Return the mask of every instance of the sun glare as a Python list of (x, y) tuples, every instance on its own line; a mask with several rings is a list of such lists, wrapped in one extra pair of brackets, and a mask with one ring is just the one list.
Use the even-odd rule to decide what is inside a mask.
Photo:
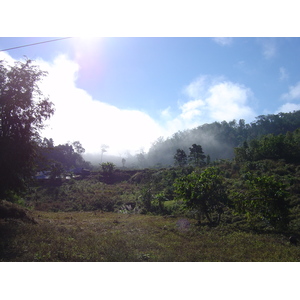
[(86, 47), (90, 48), (91, 46), (92, 48), (97, 46), (101, 40), (101, 37), (85, 36), (81, 36), (79, 37), (74, 37), (73, 42), (75, 46)]

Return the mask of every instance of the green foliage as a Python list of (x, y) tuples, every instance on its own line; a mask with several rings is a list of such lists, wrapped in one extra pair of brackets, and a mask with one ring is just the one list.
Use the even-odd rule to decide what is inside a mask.
[(203, 152), (202, 147), (201, 145), (193, 144), (192, 147), (189, 148), (190, 151), (189, 156), (189, 160), (191, 164), (197, 166), (197, 167), (201, 166), (205, 164), (204, 160), (206, 157)]
[(288, 132), (285, 134), (273, 135), (275, 134), (270, 134), (262, 136), (258, 139), (254, 139), (249, 142), (251, 143), (244, 142), (242, 147), (235, 148), (235, 157), (236, 161), (242, 162), (247, 161), (256, 161), (264, 159), (274, 159), (272, 160), (284, 159), (288, 162), (293, 163), (300, 163), (300, 129), (298, 129), (293, 132)]
[(73, 168), (90, 168), (90, 164), (82, 159), (82, 154), (85, 150), (84, 149), (79, 141), (77, 141), (71, 144), (68, 143), (59, 145), (54, 147), (54, 143), (52, 139), (48, 140), (45, 137), (43, 141), (40, 145), (39, 149), (39, 155), (37, 161), (40, 170), (49, 170), (53, 165), (58, 164), (62, 165), (63, 168), (66, 172)]
[(157, 213), (159, 214), (163, 214), (165, 210), (164, 206), (164, 202), (168, 200), (163, 192), (157, 194), (153, 197), (152, 206)]
[(115, 168), (115, 165), (114, 164), (110, 162), (108, 162), (100, 164), (102, 171), (105, 174), (103, 175), (110, 176), (112, 175)]
[[(282, 134), (284, 135), (288, 132), (293, 132), (300, 127), (300, 111), (295, 111), (290, 113), (280, 113), (276, 115), (265, 115), (257, 117), (256, 121), (246, 124), (244, 120), (225, 122), (214, 122), (210, 124), (205, 124), (195, 128), (183, 131), (176, 132), (172, 137), (165, 139), (160, 138), (151, 147), (148, 154), (148, 161), (153, 165), (160, 163), (165, 166), (173, 165), (174, 161), (174, 153), (176, 153), (176, 149), (183, 149), (187, 152), (191, 144), (201, 144), (205, 153), (209, 154), (212, 162), (217, 159), (234, 159), (234, 148), (243, 146), (244, 141), (249, 142), (254, 139), (258, 139), (264, 135), (271, 134), (275, 136)], [(299, 160), (299, 151), (293, 154)], [(278, 153), (273, 154), (278, 155)], [(298, 142), (299, 144), (299, 135)]]
[(184, 150), (181, 149), (177, 149), (175, 155), (174, 154), (175, 165), (177, 165), (181, 167), (185, 166), (187, 163), (187, 156)]
[(144, 213), (151, 212), (152, 208), (152, 203), (153, 197), (152, 193), (151, 188), (148, 187), (144, 187), (143, 189), (142, 187), (139, 198), (141, 201), (144, 209), (143, 209), (142, 213)]
[(186, 206), (190, 209), (194, 209), (198, 212), (199, 216), (203, 213), (209, 221), (210, 223), (214, 223), (212, 218), (212, 214), (216, 212), (218, 214), (218, 218), (216, 222), (219, 223), (221, 214), (223, 213), (223, 208), (227, 201), (227, 196), (224, 184), (223, 183), (224, 179), (220, 174), (220, 170), (214, 167), (209, 167), (199, 174), (195, 172), (177, 179), (174, 184), (175, 190), (179, 197), (184, 199)]
[(286, 186), (274, 176), (253, 176), (250, 172), (245, 175), (245, 185), (246, 189), (232, 194), (234, 205), (237, 212), (245, 214), (250, 223), (254, 220), (259, 219), (267, 222), (268, 224), (277, 229), (286, 229), (289, 221), (289, 211), (288, 207)]
[(51, 116), (54, 112), (52, 104), (47, 98), (43, 96), (38, 86), (38, 84), (46, 74), (37, 67), (33, 65), (31, 59), (24, 62), (16, 62), (13, 66), (9, 66), (4, 62), (0, 60), (0, 183), (0, 199), (5, 197), (12, 191), (19, 193), (26, 185), (34, 173), (34, 165), (39, 137), (39, 132), (43, 127), (43, 122)]

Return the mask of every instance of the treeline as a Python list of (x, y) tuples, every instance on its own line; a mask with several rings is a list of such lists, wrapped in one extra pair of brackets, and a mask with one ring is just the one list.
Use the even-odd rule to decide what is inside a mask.
[(91, 164), (83, 159), (82, 154), (86, 151), (78, 140), (72, 143), (61, 144), (54, 147), (54, 142), (52, 138), (49, 139), (45, 138), (40, 143), (37, 149), (36, 170), (40, 172), (42, 171), (46, 171), (50, 172), (53, 177), (58, 176), (65, 172), (78, 168), (91, 168)]
[(262, 138), (251, 140), (248, 144), (246, 140), (241, 147), (235, 148), (235, 160), (240, 162), (247, 161), (256, 161), (266, 159), (270, 159), (274, 160), (283, 159), (288, 163), (293, 163), (298, 164), (300, 161), (300, 127), (293, 132), (288, 131), (286, 134), (280, 134), (278, 135), (270, 134), (260, 137)]
[(264, 115), (258, 116), (254, 122), (247, 125), (243, 119), (238, 121), (234, 120), (229, 122), (216, 122), (209, 124), (205, 124), (193, 129), (177, 132), (171, 137), (166, 139), (160, 138), (155, 142), (149, 150), (147, 157), (147, 165), (152, 166), (158, 165), (166, 166), (174, 164), (174, 155), (179, 148), (188, 153), (190, 145), (197, 144), (201, 145), (205, 154), (210, 156), (210, 160), (225, 159), (231, 159), (235, 157), (234, 148), (242, 146), (244, 142), (250, 143), (253, 140), (259, 138), (264, 135), (271, 134), (275, 136), (289, 132), (293, 132), (300, 127), (300, 111), (295, 111), (291, 113), (284, 113)]

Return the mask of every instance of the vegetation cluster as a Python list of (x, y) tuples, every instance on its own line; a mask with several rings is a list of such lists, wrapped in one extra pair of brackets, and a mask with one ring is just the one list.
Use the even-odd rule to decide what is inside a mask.
[(242, 120), (229, 122), (206, 124), (195, 129), (177, 133), (170, 139), (157, 141), (147, 154), (141, 152), (137, 157), (140, 168), (128, 168), (123, 157), (122, 167), (118, 169), (114, 163), (101, 161), (108, 146), (103, 145), (100, 164), (93, 167), (81, 157), (85, 150), (79, 141), (55, 146), (52, 139), (41, 139), (39, 129), (43, 127), (43, 121), (51, 116), (54, 111), (51, 103), (41, 95), (36, 83), (45, 75), (28, 61), (8, 68), (3, 62), (0, 66), (0, 232), (4, 238), (0, 240), (0, 261), (260, 261), (299, 260), (300, 254), (295, 242), (291, 246), (288, 239), (292, 234), (294, 241), (300, 238), (300, 156), (300, 111), (294, 113), (262, 116), (249, 125)]
[(235, 155), (234, 148), (243, 146), (244, 141), (248, 143), (265, 135), (272, 134), (275, 136), (289, 132), (293, 132), (300, 127), (300, 111), (295, 111), (291, 113), (284, 113), (264, 115), (258, 116), (254, 122), (247, 124), (242, 118), (239, 121), (233, 120), (229, 122), (224, 121), (201, 125), (196, 128), (177, 132), (173, 136), (166, 139), (160, 137), (151, 147), (146, 158), (148, 165), (153, 166), (157, 165), (168, 166), (173, 165), (173, 156), (177, 149), (181, 149), (188, 153), (189, 147), (193, 144), (201, 145), (204, 152), (210, 156), (211, 161), (223, 159), (234, 159)]

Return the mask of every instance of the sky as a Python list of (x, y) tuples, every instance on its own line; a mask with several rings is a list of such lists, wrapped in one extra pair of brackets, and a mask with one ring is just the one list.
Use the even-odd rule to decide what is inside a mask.
[[(42, 133), (43, 137), (53, 138), (55, 145), (79, 140), (88, 153), (100, 153), (102, 144), (110, 146), (107, 150), (109, 154), (124, 156), (129, 153), (133, 155), (145, 151), (160, 137), (168, 138), (180, 130), (190, 129), (208, 123), (243, 119), (248, 123), (255, 121), (255, 117), (264, 114), (275, 114), (281, 112), (288, 112), (300, 109), (300, 38), (254, 37), (239, 38), (179, 37), (76, 37), (62, 40), (0, 52), (0, 60), (4, 59), (8, 61), (21, 60), (25, 56), (35, 61), (41, 69), (49, 72), (40, 85), (41, 90), (54, 104), (56, 110), (47, 127)], [(1, 37), (0, 42), (0, 50), (55, 39), (55, 37)]]

